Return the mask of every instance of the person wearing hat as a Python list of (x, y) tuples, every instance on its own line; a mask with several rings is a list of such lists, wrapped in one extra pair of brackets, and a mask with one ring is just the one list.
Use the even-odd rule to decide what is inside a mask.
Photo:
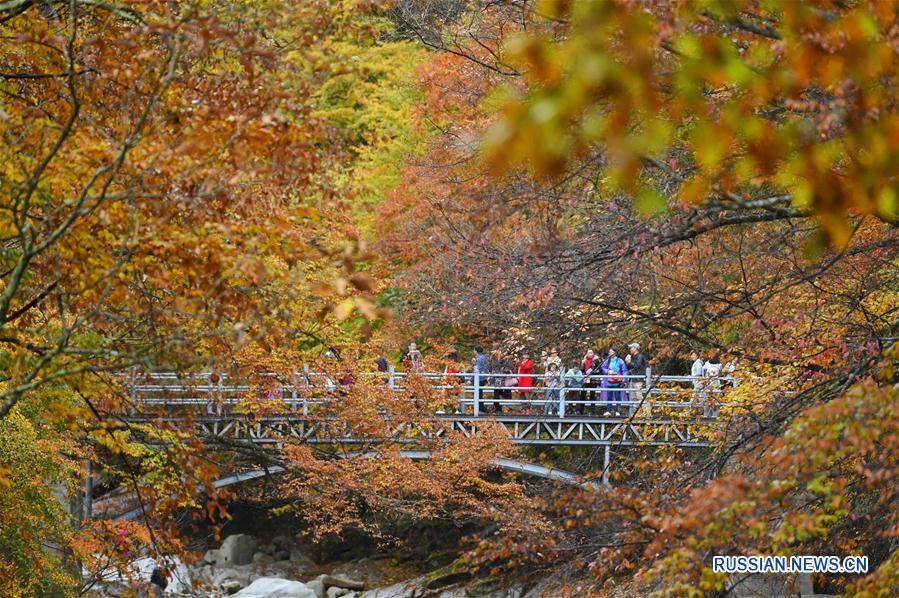
[[(639, 343), (633, 342), (628, 345), (629, 353), (625, 358), (629, 371), (632, 376), (639, 376), (639, 378), (631, 378), (627, 386), (631, 389), (628, 394), (629, 401), (642, 401), (644, 395), (643, 391), (645, 382), (646, 371), (648, 367), (648, 362), (641, 352)], [(631, 406), (631, 413), (635, 412), (636, 406)]]

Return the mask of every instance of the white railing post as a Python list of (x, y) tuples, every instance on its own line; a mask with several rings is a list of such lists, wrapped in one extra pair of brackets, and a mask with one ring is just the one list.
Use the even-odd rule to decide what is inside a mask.
[(224, 395), (223, 384), (224, 374), (220, 374), (217, 383), (219, 404), (218, 402), (218, 410), (217, 408), (218, 415), (222, 415), (224, 410)]
[(475, 368), (474, 377), (474, 394), (473, 413), (474, 417), (478, 417), (480, 413), (480, 372)]
[(297, 407), (297, 393), (298, 373), (294, 370), (292, 370), (292, 379), (291, 402), (291, 411), (296, 411)]
[(388, 385), (390, 389), (395, 389), (395, 367), (392, 363), (388, 367)]
[(563, 382), (559, 392), (559, 403), (558, 414), (560, 418), (564, 418), (565, 410), (565, 404), (566, 388)]
[(610, 447), (607, 443), (604, 447), (604, 462), (601, 481), (605, 485), (609, 485), (608, 477), (610, 462)]
[(129, 390), (130, 400), (129, 413), (133, 415), (137, 412), (137, 369), (133, 368), (127, 377), (130, 379), (130, 386)]
[(303, 369), (305, 378), (307, 383), (306, 387), (308, 391), (303, 393), (303, 414), (304, 416), (308, 415), (308, 404), (309, 392), (311, 392), (312, 384), (311, 379), (309, 375), (310, 371), (308, 364), (304, 364)]

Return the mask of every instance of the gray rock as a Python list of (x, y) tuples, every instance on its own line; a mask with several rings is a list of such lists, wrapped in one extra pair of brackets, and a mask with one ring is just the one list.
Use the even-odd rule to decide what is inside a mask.
[(245, 587), (249, 585), (251, 581), (251, 572), (248, 567), (243, 567), (239, 568), (229, 568), (221, 569), (215, 572), (211, 580), (212, 587), (222, 588), (227, 584), (231, 585), (235, 582), (241, 587)]
[(325, 598), (326, 596), (325, 586), (322, 580), (325, 576), (324, 575), (320, 575), (314, 579), (310, 581), (305, 582), (308, 588), (312, 590), (315, 594), (316, 598)]
[(348, 590), (344, 588), (334, 586), (327, 589), (326, 594), (326, 598), (339, 598), (350, 595), (356, 595), (352, 590)]
[(316, 569), (317, 567), (314, 560), (301, 548), (295, 546), (290, 548), (289, 555), (289, 560), (306, 570)]
[(243, 534), (235, 534), (227, 537), (219, 549), (220, 558), (217, 564), (227, 566), (248, 564), (252, 562), (253, 556), (256, 551), (257, 542), (255, 538), (249, 535)]
[(273, 558), (277, 561), (285, 561), (290, 559), (290, 552), (286, 550), (278, 549), (272, 553)]
[(272, 556), (263, 552), (257, 552), (253, 554), (252, 562), (255, 564), (264, 565), (273, 563), (275, 560)]
[(275, 577), (287, 579), (303, 580), (309, 577), (306, 569), (296, 563), (289, 561), (278, 561), (265, 565), (253, 565), (252, 567), (265, 577)]
[(206, 551), (202, 560), (206, 563), (211, 564), (216, 564), (221, 557), (221, 552), (217, 549), (211, 549)]
[(211, 582), (217, 570), (210, 564), (201, 564), (191, 569), (194, 579), (200, 581)]
[(330, 571), (330, 575), (342, 577), (363, 582), (366, 588), (382, 587), (401, 579), (410, 579), (418, 575), (418, 572), (407, 565), (402, 564), (393, 558), (363, 558), (361, 559), (335, 565)]
[(833, 594), (820, 594), (815, 592), (812, 580), (809, 574), (798, 574), (795, 579), (795, 588), (801, 598), (833, 598)]
[(193, 583), (190, 572), (187, 566), (178, 561), (169, 573), (168, 582), (165, 591), (165, 595), (193, 594)]
[(313, 559), (308, 555), (308, 552), (301, 547), (297, 546), (291, 546), (289, 549), (289, 557), (291, 561), (305, 562), (314, 563)]
[(423, 594), (422, 586), (424, 580), (422, 579), (404, 581), (385, 587), (369, 590), (364, 592), (360, 595), (364, 598), (414, 598)]
[(235, 595), (239, 598), (316, 598), (316, 594), (303, 583), (295, 581), (277, 578), (263, 577), (256, 580), (251, 584), (243, 589)]
[(220, 585), (220, 588), (224, 594), (230, 595), (235, 593), (242, 589), (246, 585), (235, 579), (229, 579)]
[(365, 586), (364, 582), (349, 579), (345, 577), (333, 575), (322, 575), (322, 581), (326, 587), (336, 587), (351, 590), (363, 590)]
[(278, 535), (273, 537), (271, 542), (274, 547), (278, 549), (288, 551), (293, 543), (292, 539), (288, 536), (284, 535)]
[(789, 580), (782, 576), (759, 574), (749, 574), (751, 575), (736, 576), (731, 579), (731, 588), (727, 593), (728, 598), (789, 598), (799, 596), (799, 592), (793, 589)]

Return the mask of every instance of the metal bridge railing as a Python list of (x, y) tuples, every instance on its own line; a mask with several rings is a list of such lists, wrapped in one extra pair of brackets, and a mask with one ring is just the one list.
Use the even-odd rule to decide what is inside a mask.
[[(564, 418), (575, 416), (588, 408), (599, 408), (619, 416), (630, 415), (641, 405), (657, 409), (703, 408), (705, 417), (715, 417), (726, 388), (738, 386), (739, 379), (733, 376), (704, 377), (656, 375), (648, 368), (645, 376), (624, 375), (621, 387), (602, 387), (612, 377), (607, 375), (591, 375), (587, 384), (567, 384), (551, 390), (541, 383), (551, 376), (544, 374), (519, 375), (507, 373), (479, 373), (395, 372), (392, 367), (388, 372), (362, 373), (369, 383), (376, 381), (397, 393), (407, 391), (405, 382), (411, 375), (424, 379), (434, 391), (443, 392), (446, 409), (479, 417), (487, 414), (488, 408), (534, 410), (536, 415)], [(338, 384), (324, 372), (312, 372), (307, 368), (293, 373), (290, 380), (284, 380), (274, 373), (259, 374), (257, 383), (231, 379), (226, 374), (164, 372), (136, 373), (128, 377), (126, 384), (134, 409), (143, 406), (180, 407), (204, 407), (208, 414), (218, 414), (245, 401), (248, 396), (267, 386), (265, 399), (280, 400), (292, 411), (307, 415), (321, 406), (340, 399), (341, 392), (351, 385)], [(528, 386), (504, 386), (503, 381), (512, 378), (529, 378), (535, 382)], [(631, 382), (642, 382), (642, 388), (631, 387)], [(602, 393), (612, 393), (608, 400), (602, 400)], [(442, 415), (444, 410), (436, 410), (434, 415)]]

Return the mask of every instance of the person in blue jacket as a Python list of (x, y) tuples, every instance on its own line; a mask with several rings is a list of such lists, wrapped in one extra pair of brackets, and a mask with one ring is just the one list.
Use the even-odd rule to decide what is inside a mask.
[(605, 403), (607, 409), (610, 409), (610, 403), (625, 401), (627, 394), (625, 390), (628, 371), (626, 364), (622, 359), (618, 357), (614, 348), (608, 349), (608, 355), (601, 365), (600, 369), (603, 376), (601, 384), (601, 401)]

